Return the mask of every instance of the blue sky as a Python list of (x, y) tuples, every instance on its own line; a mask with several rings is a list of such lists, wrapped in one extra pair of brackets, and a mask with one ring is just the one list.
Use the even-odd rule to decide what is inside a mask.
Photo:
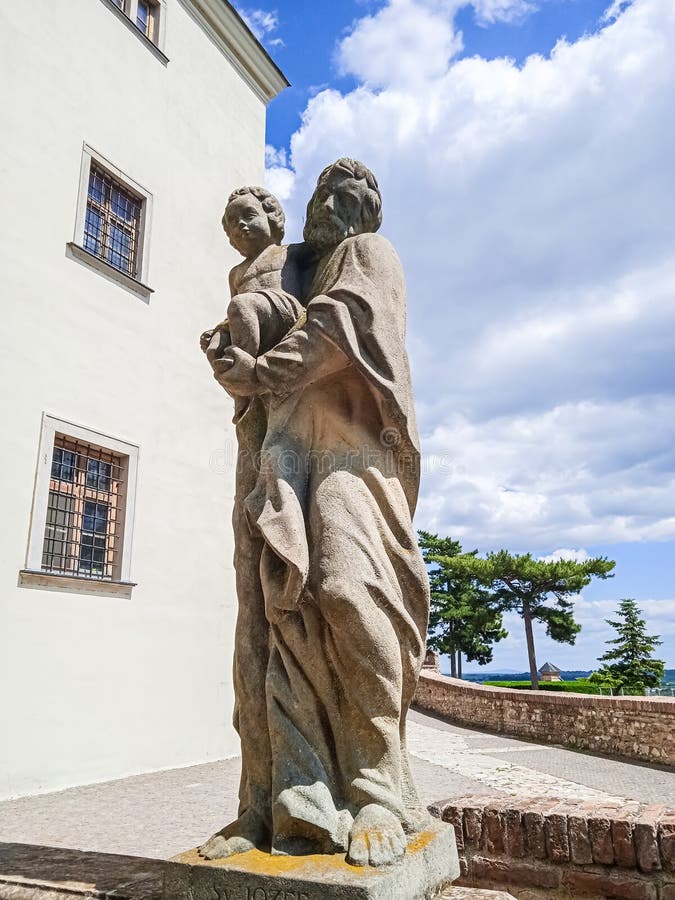
[[(334, 3), (300, 0), (237, 5), (293, 84), (268, 109), (268, 184), (285, 203), (288, 240), (299, 239), (304, 207), (320, 168), (340, 154), (361, 157), (378, 175), (385, 199), (383, 232), (397, 247), (408, 275), (410, 351), (425, 461), (417, 526), (461, 539), (466, 548), (609, 556), (617, 562), (615, 579), (590, 586), (576, 604), (582, 631), (574, 647), (556, 644), (537, 634), (538, 659), (567, 668), (591, 668), (611, 633), (604, 623), (620, 597), (636, 597), (652, 631), (663, 635), (662, 657), (675, 668), (675, 261), (675, 188), (672, 98), (675, 94), (675, 10), (672, 0), (343, 0)], [(493, 667), (524, 668), (526, 658), (521, 622), (509, 620), (510, 639), (496, 646)]]
[[(239, 11), (250, 14), (256, 11), (272, 16), (267, 21), (267, 29), (260, 29), (261, 16), (252, 23), (275, 61), (280, 66), (291, 83), (291, 87), (278, 96), (268, 107), (267, 140), (273, 147), (288, 147), (293, 132), (299, 127), (302, 113), (309, 99), (322, 88), (329, 87), (344, 91), (352, 90), (359, 82), (353, 76), (341, 74), (334, 62), (336, 46), (339, 39), (350, 31), (355, 20), (382, 7), (385, 3), (362, 0), (339, 0), (335, 3), (306, 0), (286, 0), (263, 7), (238, 4)], [(495, 22), (488, 27), (477, 23), (474, 7), (467, 6), (460, 10), (455, 20), (464, 35), (465, 47), (460, 56), (478, 54), (488, 59), (508, 55), (519, 61), (533, 53), (549, 53), (561, 35), (573, 41), (585, 33), (595, 30), (608, 5), (607, 0), (549, 0), (540, 6), (536, 14), (519, 20), (516, 28), (513, 22)]]

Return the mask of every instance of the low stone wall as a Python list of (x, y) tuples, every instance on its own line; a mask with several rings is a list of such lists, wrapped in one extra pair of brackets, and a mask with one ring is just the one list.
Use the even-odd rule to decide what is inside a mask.
[(675, 900), (675, 808), (632, 803), (606, 803), (532, 798), (521, 801), (510, 798), (489, 799), (483, 795), (439, 802), (430, 809), (437, 816), (454, 825), (462, 872), (459, 884), (475, 887), (506, 889), (516, 897), (531, 900), (560, 900), (575, 897), (597, 900), (616, 897), (625, 900)]
[(645, 761), (675, 765), (675, 698), (613, 697), (488, 687), (447, 677), (425, 667), (420, 678), (414, 702), (419, 708), (447, 717), (455, 722), (507, 734)]

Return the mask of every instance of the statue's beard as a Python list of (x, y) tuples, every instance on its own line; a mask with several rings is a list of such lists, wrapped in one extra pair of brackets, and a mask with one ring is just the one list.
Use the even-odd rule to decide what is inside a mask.
[(315, 251), (324, 252), (335, 247), (350, 234), (349, 228), (340, 220), (332, 216), (314, 216), (306, 222), (303, 234), (305, 240)]

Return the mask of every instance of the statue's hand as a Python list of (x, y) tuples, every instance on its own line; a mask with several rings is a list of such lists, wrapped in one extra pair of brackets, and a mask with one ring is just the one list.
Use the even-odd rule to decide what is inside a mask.
[(215, 329), (211, 329), (202, 333), (200, 337), (200, 347), (202, 352), (206, 352), (209, 345), (213, 336)]
[(259, 393), (262, 390), (257, 378), (255, 367), (256, 362), (254, 357), (237, 347), (229, 347), (221, 358), (214, 360), (212, 364), (215, 379), (231, 394), (249, 396)]

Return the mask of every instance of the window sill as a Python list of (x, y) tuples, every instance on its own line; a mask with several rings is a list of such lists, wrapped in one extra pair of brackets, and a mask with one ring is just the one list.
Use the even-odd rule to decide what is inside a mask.
[(136, 583), (124, 581), (117, 581), (101, 580), (82, 576), (58, 574), (27, 569), (19, 571), (19, 587), (40, 588), (55, 591), (130, 598), (132, 590)]
[(122, 272), (102, 259), (93, 254), (74, 242), (66, 243), (67, 255), (80, 261), (111, 279), (121, 284), (129, 290), (146, 300), (154, 293), (153, 289), (139, 281)]
[(109, 8), (124, 25), (133, 32), (138, 39), (143, 43), (164, 66), (168, 65), (169, 59), (159, 48), (153, 41), (148, 38), (112, 0), (102, 0), (105, 6)]

